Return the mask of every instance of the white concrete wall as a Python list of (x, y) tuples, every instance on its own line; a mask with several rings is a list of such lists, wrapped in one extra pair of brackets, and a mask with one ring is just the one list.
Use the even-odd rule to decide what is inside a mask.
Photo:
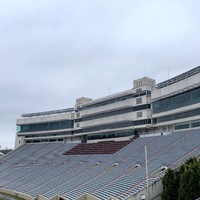
[[(38, 198), (38, 200), (49, 200), (49, 199), (41, 195), (39, 195)], [(56, 198), (52, 198), (51, 200), (54, 200), (52, 199), (57, 200), (58, 200), (57, 195)]]
[[(134, 88), (124, 91), (110, 95), (100, 98), (96, 99), (93, 100), (88, 103), (83, 103), (82, 106), (89, 105), (91, 105), (95, 103), (99, 103), (106, 100), (111, 100), (118, 97), (128, 94), (132, 94), (136, 93), (137, 89), (141, 89), (143, 91), (147, 90), (152, 91), (153, 89), (153, 87), (149, 85), (145, 85), (138, 87)], [(122, 105), (124, 105), (123, 102), (125, 101), (122, 101)]]
[[(127, 120), (139, 120), (149, 118), (151, 118), (151, 110), (149, 109), (145, 110), (137, 111), (134, 112), (122, 114), (117, 114), (119, 115), (112, 116), (96, 119), (80, 122), (79, 123), (80, 127), (90, 126), (116, 122)], [(143, 96), (138, 98), (142, 98), (142, 102), (141, 104), (137, 104), (136, 101), (137, 98), (131, 99), (126, 100), (103, 106), (98, 107), (94, 108), (87, 109), (80, 112), (80, 116), (82, 116), (90, 114), (96, 114), (96, 113), (109, 111), (113, 109), (120, 108), (129, 107), (138, 106), (152, 102), (150, 97)], [(142, 112), (142, 117), (137, 117), (137, 112)]]
[(150, 115), (149, 112), (145, 111), (139, 111), (142, 112), (142, 117), (137, 117), (137, 112), (123, 114), (109, 117), (102, 118), (94, 120), (82, 122), (81, 125), (81, 127), (91, 126), (105, 124), (109, 123), (122, 122), (127, 120), (132, 121), (141, 120), (145, 119)]
[(154, 87), (155, 85), (155, 80), (147, 77), (144, 77), (133, 81), (133, 87), (136, 88), (143, 86), (149, 85), (150, 86)]
[(131, 93), (135, 93), (136, 90), (134, 89), (130, 89), (125, 91), (124, 91), (110, 95), (106, 96), (96, 99), (93, 100), (87, 103), (83, 103), (82, 106), (89, 105), (96, 103), (98, 103), (102, 101), (112, 99), (123, 95)]
[(15, 142), (15, 149), (19, 147), (20, 146), (21, 146), (25, 143), (24, 136), (19, 137), (17, 136), (16, 135)]
[(28, 200), (34, 200), (34, 198), (30, 196), (29, 195), (14, 191), (1, 188), (0, 187), (0, 192), (7, 194), (8, 194), (18, 197)]
[(135, 101), (137, 100), (133, 99), (129, 99), (127, 100), (121, 101), (106, 105), (92, 108), (80, 111), (80, 115), (83, 116), (85, 115), (97, 113), (105, 111), (119, 108), (123, 108), (124, 107), (136, 105)]
[[(121, 108), (128, 107), (138, 106), (144, 104), (151, 103), (151, 100), (148, 96), (148, 98), (145, 96), (141, 96), (143, 97), (139, 97), (126, 100), (117, 102), (110, 104), (102, 106), (92, 108), (80, 111), (80, 116), (84, 116), (85, 115), (97, 113), (105, 111), (108, 111), (113, 109), (117, 109)], [(142, 98), (142, 102), (141, 104), (137, 104), (136, 101), (137, 98)]]
[(148, 190), (145, 189), (141, 191), (126, 200), (141, 200), (141, 196), (144, 195), (145, 195), (145, 200), (161, 200), (161, 194), (163, 189), (162, 180), (161, 178), (160, 180), (152, 184), (148, 187)]
[[(97, 119), (93, 120), (86, 121), (82, 122), (80, 122), (80, 127), (94, 126), (97, 125), (105, 124), (110, 123), (119, 122), (127, 120), (133, 121), (140, 120), (148, 118), (152, 117), (151, 116), (151, 110), (142, 110), (144, 111), (139, 111), (130, 113), (126, 113), (124, 114), (118, 115), (107, 117)], [(142, 117), (137, 117), (137, 112), (142, 112)]]

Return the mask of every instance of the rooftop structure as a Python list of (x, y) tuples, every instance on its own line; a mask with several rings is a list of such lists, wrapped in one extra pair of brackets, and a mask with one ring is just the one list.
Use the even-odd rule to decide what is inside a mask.
[(65, 113), (72, 112), (74, 111), (74, 107), (70, 108), (69, 108), (57, 110), (43, 112), (29, 113), (23, 114), (20, 116), (25, 117), (33, 117), (44, 116), (49, 115), (60, 114)]
[(200, 73), (200, 66), (198, 66), (186, 72), (176, 76), (172, 78), (162, 82), (156, 85), (157, 88), (160, 89), (164, 87), (166, 87), (173, 84), (188, 78), (195, 75)]
[(175, 77), (158, 84), (156, 84), (155, 80), (147, 77), (144, 77), (133, 81), (133, 88), (97, 99), (93, 99), (86, 97), (77, 98), (74, 107), (59, 110), (35, 113), (23, 114), (21, 119), (17, 119), (17, 128), (16, 147), (28, 143), (46, 142), (67, 141), (78, 141), (87, 142), (91, 140), (111, 140), (123, 137), (124, 138), (155, 132), (171, 132), (174, 130), (197, 127), (200, 123), (200, 113), (199, 109), (200, 105), (200, 65), (190, 70)]

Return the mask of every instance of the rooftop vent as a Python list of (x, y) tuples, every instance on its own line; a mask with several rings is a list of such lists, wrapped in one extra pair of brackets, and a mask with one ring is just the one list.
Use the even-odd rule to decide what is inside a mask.
[(126, 174), (129, 174), (137, 170), (141, 165), (139, 164), (135, 164), (134, 166), (127, 170), (126, 169)]
[(140, 167), (140, 164), (135, 164), (134, 168), (136, 168)]
[(162, 166), (161, 169), (161, 171), (165, 171), (167, 168), (167, 166)]

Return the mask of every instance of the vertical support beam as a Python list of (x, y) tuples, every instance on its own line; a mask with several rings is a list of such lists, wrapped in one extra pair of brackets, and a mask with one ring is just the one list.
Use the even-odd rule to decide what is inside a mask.
[(148, 188), (148, 177), (149, 179), (148, 174), (148, 161), (147, 152), (147, 148), (145, 145), (145, 156), (146, 170), (146, 192), (147, 196), (146, 199), (148, 200), (149, 199)]

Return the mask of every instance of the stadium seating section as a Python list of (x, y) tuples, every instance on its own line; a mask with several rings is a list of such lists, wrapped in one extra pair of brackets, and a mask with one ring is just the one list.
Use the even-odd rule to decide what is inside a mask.
[(40, 195), (50, 199), (58, 194), (71, 200), (76, 199), (82, 195), (88, 193), (99, 199), (108, 199), (112, 197), (122, 200), (132, 196), (145, 187), (146, 181), (145, 154), (144, 147), (147, 146), (149, 179), (149, 184), (155, 182), (163, 176), (164, 172), (158, 170), (165, 166), (175, 168), (183, 162), (189, 157), (200, 153), (200, 129), (176, 132), (168, 135), (147, 137), (140, 137), (135, 140), (115, 142), (115, 141), (83, 144), (77, 143), (45, 143), (25, 144), (7, 155), (0, 158), (0, 187), (10, 190), (12, 190), (27, 194), (33, 197)]
[(131, 142), (131, 140), (129, 141), (117, 141), (119, 142), (111, 141), (106, 141), (95, 143), (82, 143), (78, 145), (66, 152), (65, 151), (65, 155), (78, 155), (95, 154), (112, 154), (116, 152), (122, 148), (127, 145)]

